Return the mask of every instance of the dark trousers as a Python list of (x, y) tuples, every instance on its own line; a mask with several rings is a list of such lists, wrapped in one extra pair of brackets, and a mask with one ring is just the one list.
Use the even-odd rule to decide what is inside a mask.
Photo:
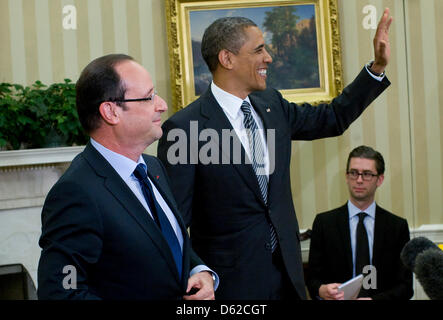
[(282, 257), (280, 247), (277, 247), (273, 253), (273, 258), (272, 256), (273, 264), (273, 269), (270, 275), (272, 279), (270, 300), (300, 300), (300, 299), (286, 271)]

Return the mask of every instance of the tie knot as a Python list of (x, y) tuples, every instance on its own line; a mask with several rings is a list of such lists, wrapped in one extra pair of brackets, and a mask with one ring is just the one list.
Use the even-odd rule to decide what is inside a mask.
[(136, 178), (140, 181), (142, 181), (146, 179), (147, 178), (147, 174), (145, 169), (144, 168), (143, 164), (138, 164), (136, 168), (133, 173)]
[(241, 109), (244, 114), (247, 115), (251, 114), (251, 108), (250, 104), (246, 101), (243, 101), (242, 106), (241, 104)]
[(363, 222), (363, 221), (367, 214), (365, 212), (361, 212), (357, 215), (359, 216), (359, 222)]

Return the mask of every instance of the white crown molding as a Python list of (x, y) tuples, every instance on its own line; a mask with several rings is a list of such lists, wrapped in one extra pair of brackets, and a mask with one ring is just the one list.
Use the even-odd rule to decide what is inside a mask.
[(17, 166), (36, 165), (54, 163), (68, 162), (72, 161), (75, 156), (81, 152), (82, 152), (85, 146), (77, 146), (73, 147), (63, 147), (51, 148), (29, 149), (23, 150), (1, 151), (0, 154), (0, 168), (5, 167)]

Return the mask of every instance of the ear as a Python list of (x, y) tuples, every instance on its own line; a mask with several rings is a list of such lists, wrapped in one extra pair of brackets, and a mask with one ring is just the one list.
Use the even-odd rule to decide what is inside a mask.
[(232, 69), (233, 67), (233, 54), (229, 51), (225, 49), (223, 49), (219, 52), (218, 57), (218, 59), (221, 66), (227, 69)]
[(106, 123), (110, 125), (114, 125), (118, 123), (119, 121), (119, 114), (116, 109), (116, 108), (120, 108), (114, 103), (110, 102), (104, 102), (100, 104), (99, 109), (100, 114), (102, 118)]
[(384, 175), (382, 174), (378, 176), (377, 185), (378, 188), (383, 182), (384, 180)]

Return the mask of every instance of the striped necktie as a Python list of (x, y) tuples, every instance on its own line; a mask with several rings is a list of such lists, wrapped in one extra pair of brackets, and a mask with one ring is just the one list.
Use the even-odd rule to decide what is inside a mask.
[[(251, 106), (247, 101), (243, 101), (241, 108), (244, 115), (244, 126), (247, 132), (248, 139), (252, 165), (257, 178), (261, 193), (265, 204), (267, 204), (268, 196), (268, 181), (265, 170), (264, 153), (264, 147), (262, 143), (261, 138), (259, 134), (258, 127), (252, 115), (251, 110)], [(271, 240), (271, 245), (272, 251), (273, 253), (277, 245), (277, 238), (275, 229), (270, 220), (269, 220)]]

